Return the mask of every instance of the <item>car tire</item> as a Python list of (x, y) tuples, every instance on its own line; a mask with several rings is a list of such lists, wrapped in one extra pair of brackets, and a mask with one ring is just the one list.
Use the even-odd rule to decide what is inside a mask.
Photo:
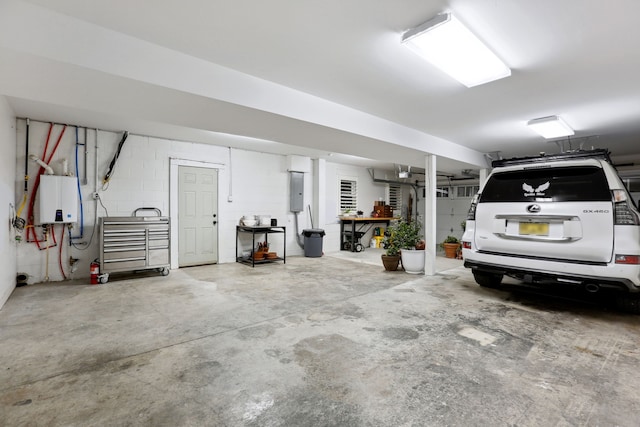
[(475, 281), (479, 285), (483, 287), (492, 288), (499, 288), (503, 278), (503, 274), (499, 274), (480, 272), (474, 271), (473, 273)]
[(626, 313), (640, 314), (640, 297), (637, 295), (624, 295), (616, 297), (616, 307), (621, 311), (628, 312)]

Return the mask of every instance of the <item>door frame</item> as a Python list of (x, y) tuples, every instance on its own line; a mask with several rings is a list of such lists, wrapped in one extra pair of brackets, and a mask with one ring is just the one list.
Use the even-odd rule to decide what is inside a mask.
[[(223, 164), (176, 158), (170, 157), (170, 175), (169, 198), (169, 215), (171, 219), (170, 224), (171, 248), (170, 265), (171, 269), (175, 269), (179, 268), (178, 260), (179, 256), (179, 250), (178, 246), (179, 238), (179, 226), (178, 222), (179, 206), (179, 196), (178, 192), (179, 182), (179, 166), (187, 166), (214, 169), (218, 169), (218, 188), (216, 188), (218, 208), (218, 225), (221, 221), (220, 206), (219, 183), (220, 171), (224, 169)], [(216, 248), (219, 255), (219, 232), (218, 235), (218, 248)]]

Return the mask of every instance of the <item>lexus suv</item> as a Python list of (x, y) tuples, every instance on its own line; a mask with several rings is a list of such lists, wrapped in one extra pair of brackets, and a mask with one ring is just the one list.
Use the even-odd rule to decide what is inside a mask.
[(603, 290), (618, 290), (617, 301), (622, 308), (640, 314), (640, 214), (612, 164), (607, 150), (591, 150), (493, 161), (493, 170), (471, 203), (462, 240), (465, 267), (470, 268), (478, 285), (497, 288), (505, 275), (530, 284), (549, 285), (572, 285), (593, 293)]

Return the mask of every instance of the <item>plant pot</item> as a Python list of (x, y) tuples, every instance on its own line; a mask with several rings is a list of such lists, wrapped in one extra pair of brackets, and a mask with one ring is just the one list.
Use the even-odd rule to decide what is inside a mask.
[(400, 255), (393, 255), (393, 256), (382, 254), (384, 255), (381, 255), (382, 262), (384, 266), (386, 271), (397, 271), (400, 260)]
[(410, 274), (420, 274), (424, 272), (425, 264), (425, 250), (407, 250), (403, 249), (401, 252), (402, 264), (405, 271)]
[(459, 243), (443, 243), (443, 248), (445, 252), (445, 256), (448, 258), (456, 258), (456, 255), (460, 245)]

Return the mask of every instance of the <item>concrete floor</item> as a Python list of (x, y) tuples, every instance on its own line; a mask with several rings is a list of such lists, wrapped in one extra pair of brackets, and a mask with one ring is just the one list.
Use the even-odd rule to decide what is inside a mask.
[(566, 426), (638, 426), (640, 419), (640, 318), (616, 312), (604, 304), (557, 295), (546, 295), (508, 286), (503, 291), (479, 288), (459, 261), (438, 260), (440, 273), (434, 277), (414, 276), (401, 272), (384, 272), (381, 265), (359, 262), (376, 253), (368, 250), (360, 258), (341, 259), (352, 254), (329, 254), (321, 258), (290, 257), (285, 264), (252, 267), (230, 264), (174, 270), (167, 278), (147, 273), (92, 286), (83, 283), (45, 284), (18, 288), (0, 313), (0, 425), (95, 426), (439, 426), (443, 425)]

